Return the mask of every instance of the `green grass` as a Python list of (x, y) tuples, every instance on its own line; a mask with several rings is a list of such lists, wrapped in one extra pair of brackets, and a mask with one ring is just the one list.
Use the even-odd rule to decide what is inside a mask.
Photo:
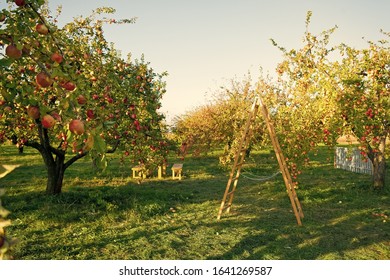
[[(149, 179), (139, 184), (131, 178), (131, 166), (122, 166), (114, 156), (107, 171), (101, 174), (96, 174), (87, 160), (78, 161), (67, 170), (62, 194), (57, 196), (45, 196), (45, 171), (39, 155), (27, 148), (24, 155), (18, 155), (15, 148), (3, 145), (0, 149), (0, 164), (23, 164), (0, 180), (0, 186), (8, 190), (2, 204), (12, 212), (10, 217), (14, 223), (8, 229), (8, 234), (20, 240), (13, 250), (14, 259), (218, 259), (390, 259), (390, 187), (388, 183), (385, 191), (378, 193), (371, 190), (369, 176), (334, 169), (332, 162), (325, 161), (332, 153), (324, 147), (317, 156), (313, 156), (313, 164), (304, 170), (297, 193), (301, 202), (305, 216), (302, 227), (297, 226), (281, 175), (268, 182), (256, 182), (244, 178), (240, 179), (231, 213), (223, 216), (219, 222), (215, 219), (227, 181), (228, 171), (218, 167), (218, 151), (199, 158), (186, 158), (184, 165), (184, 180), (175, 182), (168, 177), (163, 180)], [(277, 160), (269, 150), (256, 152), (247, 162), (246, 170), (265, 177), (277, 171)]]

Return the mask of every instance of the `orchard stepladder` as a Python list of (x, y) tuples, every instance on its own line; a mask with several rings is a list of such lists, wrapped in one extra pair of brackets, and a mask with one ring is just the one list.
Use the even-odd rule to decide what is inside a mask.
[(245, 159), (246, 151), (251, 139), (251, 128), (259, 110), (260, 109), (268, 130), (270, 137), (278, 162), (280, 170), (283, 176), (284, 181), (294, 214), (296, 218), (298, 225), (302, 225), (301, 218), (304, 217), (303, 211), (297, 195), (295, 191), (294, 185), (278, 140), (275, 131), (273, 124), (270, 119), (267, 108), (259, 96), (254, 101), (251, 111), (249, 113), (247, 121), (235, 155), (234, 161), (220, 207), (218, 213), (217, 219), (219, 220), (224, 211), (229, 214), (231, 208), (235, 192), (237, 188), (238, 180), (240, 176), (241, 169)]
[(229, 178), (217, 217), (218, 221), (221, 217), (222, 213), (226, 210), (227, 213), (229, 213), (237, 186), (242, 166), (244, 162), (247, 148), (249, 144), (251, 136), (251, 126), (255, 119), (259, 108), (259, 104), (255, 101), (250, 112), (246, 123), (244, 129), (242, 136), (238, 144), (238, 148), (235, 154), (233, 166), (230, 173)]

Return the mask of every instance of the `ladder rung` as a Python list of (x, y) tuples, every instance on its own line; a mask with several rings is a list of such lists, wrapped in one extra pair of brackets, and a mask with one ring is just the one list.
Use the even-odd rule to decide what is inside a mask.
[(231, 204), (227, 204), (222, 208), (222, 212), (223, 211), (231, 207)]
[(229, 192), (228, 191), (227, 196), (233, 195), (231, 194), (234, 194), (235, 190)]

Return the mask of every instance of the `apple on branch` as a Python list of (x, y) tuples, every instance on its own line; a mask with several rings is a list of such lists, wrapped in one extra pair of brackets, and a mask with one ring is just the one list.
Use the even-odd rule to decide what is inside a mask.
[(86, 96), (80, 95), (77, 97), (77, 101), (79, 105), (83, 105), (87, 103), (87, 99), (84, 97)]
[(47, 129), (51, 128), (55, 125), (56, 121), (55, 120), (52, 116), (47, 114), (43, 117), (41, 122), (43, 127)]
[(47, 35), (49, 31), (47, 27), (45, 27), (47, 26), (41, 23), (40, 23), (38, 24), (37, 24), (35, 28), (38, 33), (43, 35)]
[(67, 82), (65, 82), (60, 84), (61, 86), (62, 87), (67, 90), (70, 91), (71, 91), (75, 90), (76, 86), (75, 84), (69, 81)]
[(12, 44), (7, 46), (5, 52), (7, 56), (11, 58), (16, 59), (20, 58), (22, 55), (22, 50), (20, 50), (14, 45)]
[(59, 65), (63, 60), (63, 59), (62, 55), (57, 53), (53, 53), (51, 56), (51, 60), (54, 62), (57, 62)]
[(25, 6), (26, 2), (25, 4), (25, 0), (15, 0), (15, 4), (20, 7)]
[(36, 81), (39, 86), (45, 88), (51, 86), (53, 82), (51, 78), (44, 72), (40, 72), (36, 77)]
[(35, 119), (39, 119), (40, 117), (40, 111), (38, 106), (29, 106), (27, 109), (27, 113), (29, 117), (35, 120)]
[(94, 111), (92, 109), (88, 109), (86, 113), (88, 118), (90, 119), (94, 119), (95, 117)]
[(81, 120), (75, 119), (69, 123), (69, 130), (74, 134), (78, 135), (82, 135), (85, 131), (84, 124)]

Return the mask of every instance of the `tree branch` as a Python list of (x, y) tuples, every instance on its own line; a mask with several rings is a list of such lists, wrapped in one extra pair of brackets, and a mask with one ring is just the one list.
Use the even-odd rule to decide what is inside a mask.
[(50, 146), (50, 152), (56, 155), (57, 156), (61, 156), (59, 157), (64, 156), (65, 156), (65, 151), (58, 149), (55, 148)]
[(118, 147), (120, 143), (120, 140), (116, 141), (116, 142), (112, 148), (107, 150), (106, 153), (114, 153)]
[(38, 142), (32, 141), (26, 141), (28, 142), (24, 143), (24, 145), (30, 147), (34, 148), (40, 152), (43, 150), (42, 144), (41, 146)]
[(62, 56), (64, 55), (62, 50), (59, 45), (56, 39), (53, 34), (49, 28), (49, 26), (46, 21), (40, 13), (35, 8), (32, 4), (28, 4), (33, 11), (40, 19), (42, 23), (46, 25), (46, 26), (49, 30), (49, 36), (53, 39), (54, 43), (57, 47), (57, 48), (60, 52)]
[(64, 164), (64, 168), (65, 170), (71, 165), (78, 160), (86, 156), (87, 154), (88, 156), (88, 152), (83, 152), (81, 153), (80, 153), (76, 155), (69, 160)]

